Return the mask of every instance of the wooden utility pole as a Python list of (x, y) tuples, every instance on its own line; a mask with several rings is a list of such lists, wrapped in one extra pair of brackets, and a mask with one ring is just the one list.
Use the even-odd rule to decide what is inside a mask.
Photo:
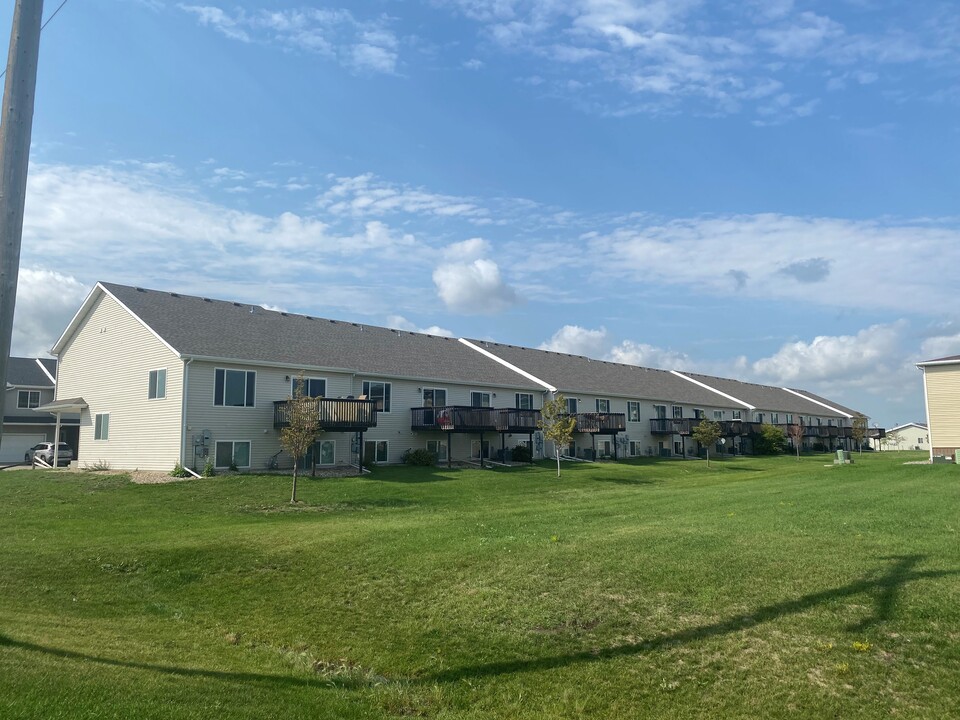
[(2, 441), (2, 421), (17, 288), (27, 175), (31, 137), (43, 4), (43, 0), (15, 0), (14, 10), (0, 121), (0, 441)]

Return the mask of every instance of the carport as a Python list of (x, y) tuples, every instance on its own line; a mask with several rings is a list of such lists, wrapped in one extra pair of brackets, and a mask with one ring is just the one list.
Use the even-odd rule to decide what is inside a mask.
[[(54, 467), (58, 467), (59, 455), (59, 441), (62, 421), (61, 418), (64, 413), (79, 413), (88, 407), (87, 403), (81, 398), (71, 398), (69, 399), (57, 400), (40, 406), (34, 409), (38, 412), (45, 412), (53, 414), (56, 418), (55, 443)], [(79, 448), (75, 448), (75, 457), (79, 456)]]

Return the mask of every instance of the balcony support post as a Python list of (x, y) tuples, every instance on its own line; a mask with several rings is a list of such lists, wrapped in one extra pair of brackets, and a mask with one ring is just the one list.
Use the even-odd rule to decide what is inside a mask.
[(484, 434), (482, 430), (480, 433), (480, 444), (479, 448), (480, 466), (482, 470), (485, 467), (484, 464), (483, 450)]
[(361, 429), (358, 433), (358, 476), (363, 476), (364, 449), (363, 432)]
[(452, 468), (452, 432), (448, 430), (447, 435), (447, 455), (448, 457), (447, 462), (448, 468)]
[(534, 463), (534, 450), (533, 435), (532, 431), (529, 435), (529, 443), (528, 447), (530, 452), (530, 464), (533, 465)]

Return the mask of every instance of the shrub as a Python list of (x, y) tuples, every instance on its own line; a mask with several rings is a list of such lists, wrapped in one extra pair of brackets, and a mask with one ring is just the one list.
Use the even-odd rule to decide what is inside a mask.
[(205, 464), (202, 472), (202, 476), (207, 477), (212, 477), (216, 475), (216, 471), (214, 465), (213, 460), (208, 458)]
[(106, 471), (110, 470), (110, 465), (108, 461), (101, 459), (99, 459), (94, 462), (84, 465), (84, 470), (95, 472), (100, 471)]
[(754, 452), (758, 455), (775, 455), (783, 452), (786, 445), (786, 437), (783, 431), (780, 427), (770, 424), (764, 423), (759, 434), (754, 439)]
[(173, 469), (170, 473), (170, 476), (180, 478), (190, 477), (190, 473), (183, 467), (179, 461), (177, 461)]
[(511, 460), (515, 462), (530, 462), (532, 459), (532, 451), (527, 445), (518, 445), (511, 449)]
[(437, 455), (433, 452), (424, 448), (414, 450), (408, 449), (402, 454), (401, 459), (403, 463), (416, 466), (431, 466), (436, 464), (437, 460)]

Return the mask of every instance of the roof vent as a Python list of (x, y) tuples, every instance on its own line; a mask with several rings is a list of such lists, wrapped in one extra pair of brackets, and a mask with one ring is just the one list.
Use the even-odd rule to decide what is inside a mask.
[(288, 317), (289, 315), (289, 313), (285, 312), (281, 312), (280, 314), (285, 317)]
[(332, 324), (337, 324), (337, 321), (332, 319), (331, 319), (328, 321)]
[(140, 287), (136, 287), (135, 290), (138, 292), (144, 292), (145, 294), (146, 290), (145, 289)]
[(242, 304), (237, 302), (234, 302), (233, 305), (237, 307), (242, 307)]
[(170, 296), (174, 298), (178, 298), (181, 296), (177, 293), (170, 293)]
[(205, 302), (212, 303), (212, 300), (209, 298), (203, 298), (204, 303)]

